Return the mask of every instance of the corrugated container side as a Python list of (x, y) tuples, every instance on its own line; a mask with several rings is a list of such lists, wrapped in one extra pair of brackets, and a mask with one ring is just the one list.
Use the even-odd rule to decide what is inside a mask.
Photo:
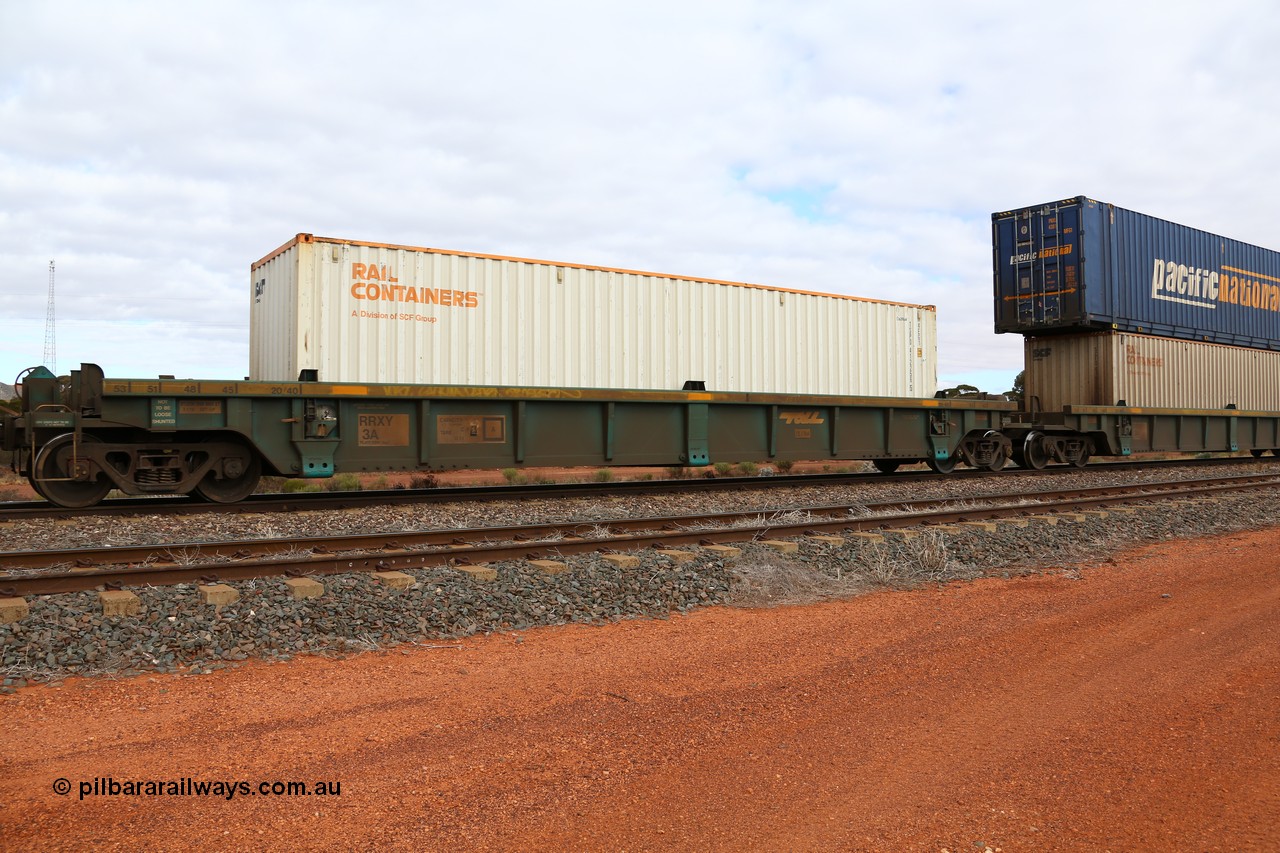
[(254, 268), (252, 278), (252, 299), (250, 315), (250, 377), (259, 377), (271, 374), (274, 380), (297, 380), (297, 371), (287, 373), (287, 366), (297, 364), (298, 298), (299, 247), (294, 245), (287, 247)]
[(1121, 333), (1097, 333), (1082, 335), (1026, 336), (1024, 386), (1028, 402), (1035, 395), (1043, 411), (1060, 411), (1064, 405), (1115, 405), (1120, 401), (1136, 407), (1220, 409), (1234, 403), (1238, 409), (1280, 413), (1280, 352), (1158, 337)]
[(1043, 334), (1058, 331), (1116, 330), (1269, 349), (1280, 349), (1280, 253), (1082, 197), (993, 215), (993, 252), (996, 331)]
[(703, 380), (710, 390), (927, 397), (937, 389), (936, 313), (928, 307), (572, 265), (302, 237), (295, 244), (255, 265), (250, 371), (256, 380), (293, 380), (301, 369), (314, 368), (329, 381), (677, 389), (688, 379)]

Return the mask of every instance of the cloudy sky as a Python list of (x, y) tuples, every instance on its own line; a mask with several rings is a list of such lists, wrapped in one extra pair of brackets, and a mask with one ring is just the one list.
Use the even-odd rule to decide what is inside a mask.
[(0, 382), (43, 359), (49, 260), (57, 261), (57, 367), (99, 361), (110, 375), (236, 377), (248, 373), (249, 264), (298, 232), (658, 271), (937, 305), (941, 383), (1005, 390), (1020, 366), (1020, 338), (992, 333), (990, 212), (1080, 194), (1278, 249), (1276, 208), (1280, 193), (1280, 12), (1270, 0), (1198, 2), (709, 2), (237, 3), (0, 1)]

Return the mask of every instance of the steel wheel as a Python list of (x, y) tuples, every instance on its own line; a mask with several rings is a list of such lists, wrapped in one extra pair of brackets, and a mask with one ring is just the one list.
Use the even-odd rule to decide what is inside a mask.
[(902, 463), (902, 460), (892, 459), (877, 459), (872, 461), (873, 466), (879, 471), (883, 473), (892, 473), (897, 470)]
[(235, 503), (243, 500), (253, 493), (259, 482), (261, 474), (261, 461), (255, 450), (242, 446), (239, 456), (222, 458), (216, 467), (222, 467), (223, 473), (232, 475), (218, 478), (215, 471), (210, 471), (192, 490), (193, 495), (214, 503)]
[(1030, 432), (1024, 437), (1019, 455), (1019, 463), (1020, 467), (1042, 470), (1048, 465), (1049, 457), (1044, 445), (1044, 434), (1037, 432)]
[(45, 494), (40, 484), (35, 479), (34, 475), (28, 475), (28, 481), (33, 490), (41, 497), (51, 502), (53, 501)]
[[(72, 478), (89, 463), (75, 454), (75, 440), (73, 434), (65, 434), (55, 438), (42, 447), (33, 463), (31, 481), (37, 492), (53, 503), (66, 508), (82, 508), (92, 506), (101, 501), (112, 488), (111, 480), (101, 476), (92, 480), (76, 480)], [(97, 442), (95, 438), (86, 435), (81, 437), (82, 443)]]

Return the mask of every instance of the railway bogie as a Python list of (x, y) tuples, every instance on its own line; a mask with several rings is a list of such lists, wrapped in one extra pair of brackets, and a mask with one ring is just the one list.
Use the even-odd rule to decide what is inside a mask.
[(1095, 441), (1093, 436), (1066, 429), (1058, 429), (1041, 421), (1023, 423), (1015, 421), (1006, 426), (1005, 433), (1011, 444), (1011, 458), (1018, 467), (1041, 470), (1053, 463), (1084, 467), (1094, 453)]
[(1119, 406), (1065, 406), (1062, 411), (1030, 414), (1020, 413), (1009, 420), (1004, 430), (1025, 458), (1029, 446), (1036, 458), (1047, 455), (1050, 459), (1082, 465), (1093, 455), (1123, 457), (1136, 453), (1231, 453), (1241, 451), (1268, 451), (1280, 447), (1280, 413), (1242, 411), (1233, 409), (1159, 409)]

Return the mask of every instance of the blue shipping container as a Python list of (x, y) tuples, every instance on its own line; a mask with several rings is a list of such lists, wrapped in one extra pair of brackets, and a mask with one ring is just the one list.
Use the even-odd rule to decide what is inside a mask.
[(1114, 330), (1267, 349), (1280, 349), (1280, 253), (1078, 196), (1042, 205), (993, 214), (995, 331), (1030, 334)]

